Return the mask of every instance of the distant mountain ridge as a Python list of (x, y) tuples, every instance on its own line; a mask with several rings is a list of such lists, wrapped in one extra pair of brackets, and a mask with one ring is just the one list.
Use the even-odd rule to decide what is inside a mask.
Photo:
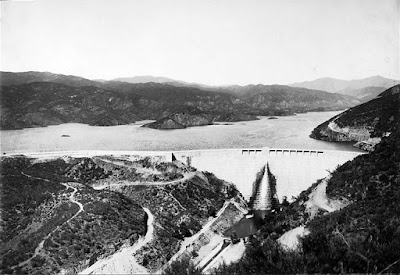
[(362, 103), (367, 102), (375, 98), (380, 94), (386, 90), (388, 88), (382, 87), (369, 86), (369, 87), (362, 88), (358, 89), (351, 90), (345, 93), (348, 95), (353, 96), (359, 99)]
[(400, 84), (399, 80), (390, 79), (379, 76), (373, 76), (368, 78), (353, 80), (345, 80), (330, 78), (323, 78), (317, 79), (313, 81), (308, 81), (297, 83), (292, 84), (289, 86), (296, 87), (304, 87), (304, 88), (321, 90), (333, 93), (338, 93), (355, 97), (359, 99), (363, 103), (373, 99), (385, 90), (398, 84)]
[[(195, 84), (169, 83), (132, 83), (117, 81), (110, 81), (98, 82), (79, 77), (37, 72), (13, 73), (1, 72), (1, 87), (1, 129), (12, 129), (28, 127), (37, 127), (71, 122), (84, 123), (92, 125), (116, 125), (133, 123), (137, 120), (149, 119), (160, 120), (175, 114), (183, 114), (194, 115), (195, 120), (187, 119), (188, 123), (185, 127), (198, 124), (198, 113), (206, 117), (207, 124), (209, 119), (213, 121), (237, 121), (254, 119), (258, 116), (291, 115), (304, 112), (315, 111), (342, 110), (356, 105), (361, 102), (354, 97), (315, 90), (278, 85), (258, 85), (215, 87), (205, 87)], [(180, 126), (178, 124), (168, 123), (174, 127)], [(180, 115), (174, 118), (182, 117), (186, 121), (185, 116)], [(162, 128), (166, 123), (158, 124)]]
[(0, 77), (0, 84), (3, 86), (18, 85), (27, 84), (35, 82), (51, 82), (63, 84), (71, 86), (85, 86), (96, 85), (97, 82), (81, 77), (70, 75), (56, 74), (48, 72), (43, 72), (30, 71), (26, 72), (22, 72), (18, 73), (10, 72), (1, 72)]
[(146, 76), (141, 76), (127, 77), (123, 77), (110, 80), (113, 81), (118, 81), (132, 83), (146, 83), (150, 82), (159, 83), (178, 82), (184, 82), (172, 79), (167, 77), (153, 76), (148, 75)]
[(326, 77), (328, 78), (321, 78), (311, 81), (300, 82), (291, 84), (288, 86), (295, 87), (299, 87), (311, 89), (321, 90), (329, 92), (336, 93), (348, 94), (347, 92), (352, 90), (365, 88), (368, 87), (380, 87), (389, 88), (398, 84), (400, 84), (399, 80), (390, 79), (380, 76), (372, 76), (364, 79), (346, 80), (337, 79)]
[(267, 85), (257, 84), (259, 85), (235, 86), (233, 90), (230, 86), (226, 88), (228, 93), (235, 95), (254, 107), (261, 109), (267, 109), (284, 110), (286, 105), (290, 105), (294, 112), (301, 112), (315, 110), (334, 110), (330, 107), (337, 106), (342, 106), (344, 109), (361, 103), (353, 97), (332, 93), (322, 91), (303, 88), (299, 88), (281, 85)]

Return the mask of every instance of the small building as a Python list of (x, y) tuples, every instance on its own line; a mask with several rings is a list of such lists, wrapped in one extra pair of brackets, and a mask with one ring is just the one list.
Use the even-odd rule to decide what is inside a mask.
[(241, 239), (245, 239), (251, 236), (256, 234), (257, 230), (257, 229), (254, 216), (247, 218), (248, 215), (244, 217), (238, 222), (230, 228), (224, 233), (224, 237), (229, 238), (231, 238), (233, 243), (237, 242)]

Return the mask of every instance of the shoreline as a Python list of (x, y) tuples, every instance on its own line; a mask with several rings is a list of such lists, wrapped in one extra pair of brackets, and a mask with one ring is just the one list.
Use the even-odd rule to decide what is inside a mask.
[[(300, 114), (281, 118), (277, 120), (271, 120), (267, 117), (260, 117), (260, 120), (240, 122), (232, 122), (227, 126), (220, 122), (202, 127), (192, 127), (171, 131), (163, 131), (140, 127), (145, 121), (138, 122), (134, 124), (108, 127), (91, 126), (77, 123), (63, 124), (39, 128), (29, 128), (16, 131), (10, 130), (0, 131), (1, 141), (0, 153), (15, 154), (35, 153), (40, 152), (96, 150), (100, 149), (110, 151), (176, 151), (238, 149), (248, 147), (253, 148), (268, 147), (301, 148), (313, 150), (361, 151), (350, 144), (333, 143), (316, 140), (309, 137), (314, 126), (327, 117), (337, 114), (337, 112), (310, 112), (306, 114)], [(69, 134), (68, 138), (61, 136)], [(299, 126), (303, 126), (299, 129), (295, 129)]]
[[(16, 131), (34, 129), (39, 129), (58, 126), (68, 124), (73, 124), (92, 127), (107, 128), (111, 127), (126, 126), (142, 126), (146, 124), (152, 123), (158, 120), (146, 119), (143, 120), (139, 120), (131, 123), (114, 125), (91, 125), (87, 123), (71, 122), (62, 123), (58, 124), (52, 124), (41, 126), (24, 127), (20, 128), (14, 128), (0, 129), (0, 133), (3, 131)], [(302, 115), (310, 113), (314, 113), (343, 112), (349, 109), (342, 109), (340, 110), (325, 110), (321, 111), (313, 110), (302, 112), (297, 113), (295, 112), (291, 114), (285, 115), (255, 115), (256, 119), (255, 120), (259, 120), (263, 118), (268, 119), (271, 117), (283, 118), (286, 117), (295, 117), (299, 115)], [(251, 121), (255, 121), (253, 120), (240, 120), (236, 121), (214, 121), (217, 123), (211, 125), (225, 125), (221, 123), (237, 123)], [(209, 125), (200, 125), (196, 127), (209, 126)], [(189, 127), (194, 127), (193, 125)]]
[(238, 151), (262, 151), (267, 150), (280, 151), (299, 151), (299, 150), (307, 152), (327, 152), (325, 153), (334, 152), (350, 153), (352, 154), (357, 153), (362, 154), (369, 153), (361, 150), (359, 152), (355, 151), (333, 150), (321, 150), (305, 148), (297, 148), (265, 147), (260, 147), (256, 148), (236, 148), (214, 149), (206, 149), (184, 150), (161, 150), (163, 151), (142, 150), (144, 151), (136, 150), (129, 151), (125, 150), (77, 150), (67, 151), (69, 150), (61, 151), (23, 151), (1, 152), (1, 157), (7, 157), (18, 156), (23, 155), (29, 157), (60, 157), (64, 156), (83, 157), (89, 157), (109, 155), (123, 156), (128, 155), (153, 156), (161, 156), (174, 153), (180, 153), (189, 152), (193, 153), (198, 152), (220, 152), (227, 151), (231, 152)]

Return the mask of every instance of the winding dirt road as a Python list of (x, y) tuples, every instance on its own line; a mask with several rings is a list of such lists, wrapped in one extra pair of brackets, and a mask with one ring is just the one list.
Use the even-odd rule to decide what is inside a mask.
[(328, 127), (331, 131), (336, 132), (342, 134), (344, 134), (344, 131), (340, 131), (343, 130), (337, 125), (335, 121), (342, 116), (340, 115), (337, 117), (328, 124)]
[[(332, 208), (329, 204), (326, 194), (327, 180), (328, 182), (329, 178), (325, 178), (312, 192), (309, 197), (309, 199), (307, 203), (307, 207), (311, 208), (313, 207), (317, 207), (321, 209), (323, 209), (329, 212), (333, 212), (337, 209)], [(310, 213), (314, 215), (316, 214), (314, 213)]]
[(99, 186), (93, 186), (93, 189), (97, 190), (101, 190), (105, 189), (109, 187), (131, 186), (161, 186), (165, 185), (176, 184), (184, 182), (184, 181), (192, 179), (193, 177), (199, 173), (200, 172), (190, 172), (185, 174), (183, 178), (171, 181), (163, 182), (137, 182), (117, 183), (110, 184)]
[[(306, 207), (306, 210), (309, 214), (312, 220), (317, 213), (319, 209), (323, 209), (329, 212), (334, 212), (332, 211), (338, 210), (329, 205), (328, 199), (326, 195), (326, 191), (327, 183), (330, 177), (328, 176), (316, 187), (314, 189), (309, 196), (309, 200), (305, 203)], [(292, 250), (297, 249), (299, 242), (299, 238), (306, 235), (310, 233), (308, 229), (303, 226), (300, 226), (288, 231), (281, 236), (278, 240), (279, 243), (283, 245), (287, 249)]]
[[(45, 242), (55, 231), (59, 230), (61, 226), (62, 226), (70, 221), (82, 212), (84, 209), (83, 205), (75, 199), (75, 195), (78, 190), (76, 187), (70, 185), (77, 184), (72, 182), (67, 182), (69, 183), (59, 183), (65, 186), (67, 191), (70, 187), (74, 191), (70, 194), (69, 199), (72, 203), (76, 204), (79, 206), (79, 210), (70, 218), (66, 221), (60, 225), (59, 225), (46, 236), (39, 244), (36, 248), (34, 254), (28, 259), (18, 264), (17, 266), (21, 267), (30, 263), (32, 259), (39, 255), (46, 257), (43, 252), (42, 250)], [(23, 172), (20, 173), (27, 177), (45, 181), (50, 183), (50, 180), (33, 176), (27, 174)], [(15, 265), (13, 268), (16, 267)]]
[(74, 190), (71, 194), (69, 198), (69, 200), (73, 203), (77, 204), (79, 207), (80, 208), (76, 214), (67, 221), (67, 222), (71, 220), (77, 216), (80, 213), (85, 210), (84, 209), (83, 204), (76, 200), (74, 196), (78, 190), (76, 187), (72, 186), (72, 184), (77, 184), (73, 182), (70, 182), (66, 183), (60, 183), (63, 185), (68, 189), (70, 188)]

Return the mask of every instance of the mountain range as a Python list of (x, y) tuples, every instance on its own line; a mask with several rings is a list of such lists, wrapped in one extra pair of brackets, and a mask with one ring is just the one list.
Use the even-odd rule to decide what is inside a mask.
[(344, 80), (332, 78), (320, 78), (312, 81), (308, 81), (290, 84), (289, 86), (296, 87), (301, 87), (311, 89), (316, 89), (325, 91), (330, 92), (339, 92), (344, 93), (346, 91), (364, 88), (373, 86), (376, 87), (380, 87), (389, 88), (395, 85), (400, 84), (399, 80), (390, 79), (379, 76), (373, 76), (366, 78), (362, 79), (350, 80)]
[(374, 98), (387, 89), (396, 85), (400, 84), (399, 80), (390, 79), (380, 76), (373, 76), (366, 78), (362, 79), (350, 80), (345, 80), (330, 78), (320, 78), (312, 81), (308, 81), (290, 84), (289, 86), (296, 87), (300, 87), (325, 91), (333, 93), (339, 93), (347, 95), (353, 96), (361, 100), (362, 102), (366, 102)]
[[(204, 116), (207, 121), (236, 121), (254, 119), (261, 115), (290, 115), (308, 111), (341, 110), (360, 104), (359, 100), (351, 96), (344, 95), (315, 90), (278, 85), (249, 85), (245, 86), (205, 87), (174, 82), (162, 83), (149, 82), (145, 83), (131, 83), (119, 81), (95, 81), (75, 76), (69, 76), (44, 72), (27, 72), (21, 73), (1, 72), (1, 79), (1, 125), (2, 129), (15, 129), (29, 127), (36, 127), (73, 122), (94, 125), (115, 125), (126, 124), (145, 119), (162, 120), (175, 114), (181, 114), (186, 117), (180, 121), (195, 121), (187, 115)], [(186, 127), (194, 126), (189, 123)]]
[(124, 77), (120, 78), (112, 79), (112, 81), (116, 81), (132, 83), (146, 83), (150, 82), (159, 83), (178, 82), (184, 82), (182, 81), (178, 81), (167, 77), (163, 77), (151, 76), (147, 75), (149, 76), (140, 76), (128, 77)]
[(70, 86), (74, 86), (78, 87), (81, 86), (88, 86), (92, 85), (96, 86), (97, 82), (84, 78), (76, 76), (71, 75), (55, 74), (48, 72), (43, 72), (30, 71), (26, 72), (21, 72), (17, 73), (11, 72), (1, 72), (0, 78), (2, 86), (19, 85), (31, 83), (36, 82), (51, 82), (63, 84)]

